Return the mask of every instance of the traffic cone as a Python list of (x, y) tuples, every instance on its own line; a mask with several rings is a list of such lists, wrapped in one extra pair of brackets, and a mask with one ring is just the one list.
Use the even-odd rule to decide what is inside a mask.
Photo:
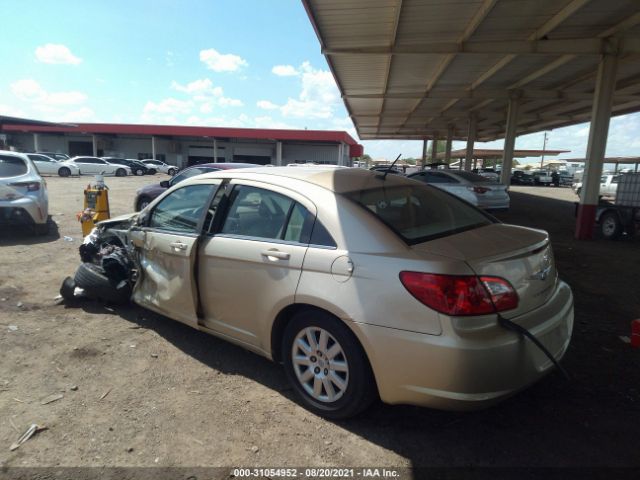
[(632, 347), (640, 348), (640, 319), (636, 319), (631, 322), (631, 339), (630, 343)]

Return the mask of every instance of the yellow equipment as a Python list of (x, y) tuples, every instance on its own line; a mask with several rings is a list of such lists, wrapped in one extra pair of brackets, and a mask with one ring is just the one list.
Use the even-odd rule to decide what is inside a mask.
[(81, 223), (83, 237), (88, 235), (94, 227), (95, 223), (110, 218), (110, 212), (108, 194), (108, 189), (101, 178), (97, 178), (97, 185), (88, 185), (84, 192), (84, 210), (76, 216)]

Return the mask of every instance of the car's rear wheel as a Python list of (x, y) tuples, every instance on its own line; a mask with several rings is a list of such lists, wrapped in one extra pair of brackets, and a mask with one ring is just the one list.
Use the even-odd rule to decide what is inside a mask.
[(147, 174), (150, 175), (155, 175), (157, 172), (157, 170), (153, 168), (151, 168), (147, 170)]
[(145, 196), (143, 196), (138, 199), (136, 206), (136, 211), (140, 211), (146, 207), (151, 201), (151, 199)]
[(142, 176), (144, 175), (144, 171), (141, 169), (138, 169), (134, 170), (135, 175), (138, 176)]
[(71, 175), (71, 171), (70, 168), (66, 167), (61, 167), (58, 171), (58, 175), (61, 177), (68, 177)]
[(332, 419), (341, 419), (354, 416), (366, 409), (376, 397), (375, 381), (368, 360), (362, 347), (352, 332), (339, 320), (327, 313), (313, 310), (306, 310), (295, 315), (285, 329), (282, 345), (284, 367), (289, 380), (305, 406), (316, 414)]
[(620, 219), (619, 215), (614, 211), (610, 211), (603, 214), (600, 220), (600, 227), (602, 235), (605, 239), (614, 240), (620, 238), (623, 232), (624, 228)]
[(119, 177), (123, 177), (127, 175), (126, 170), (120, 168), (116, 170), (115, 174)]

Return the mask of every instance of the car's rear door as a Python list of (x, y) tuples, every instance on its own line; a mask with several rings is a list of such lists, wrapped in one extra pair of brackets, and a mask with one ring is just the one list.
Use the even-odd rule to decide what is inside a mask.
[(198, 239), (201, 233), (211, 199), (220, 181), (209, 181), (205, 183), (184, 186), (171, 192), (153, 207), (139, 237), (140, 265), (141, 278), (136, 285), (133, 298), (139, 304), (174, 319), (195, 327), (198, 323), (197, 316), (197, 290), (194, 270)]
[(274, 186), (250, 181), (234, 181), (227, 185), (221, 213), (213, 232), (203, 239), (199, 255), (198, 281), (201, 294), (202, 322), (204, 326), (221, 334), (251, 345), (267, 350), (271, 323), (279, 311), (287, 305), (293, 303), (304, 259), (308, 246), (308, 240), (316, 209), (310, 201), (298, 193)]

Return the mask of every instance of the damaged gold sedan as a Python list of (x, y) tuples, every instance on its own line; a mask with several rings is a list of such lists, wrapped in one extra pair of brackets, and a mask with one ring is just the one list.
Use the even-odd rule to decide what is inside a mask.
[(321, 167), (297, 168), (279, 167), (217, 172), (193, 177), (168, 190), (140, 213), (102, 222), (81, 247), (82, 265), (64, 288), (68, 298), (77, 286), (106, 301), (133, 301), (139, 305), (235, 343), (282, 364), (291, 383), (305, 407), (328, 418), (346, 418), (365, 410), (376, 397), (389, 404), (409, 404), (454, 410), (486, 407), (534, 383), (557, 366), (569, 345), (573, 321), (573, 298), (570, 288), (558, 278), (547, 232), (502, 224), (466, 202), (425, 184), (399, 176), (356, 169)]

